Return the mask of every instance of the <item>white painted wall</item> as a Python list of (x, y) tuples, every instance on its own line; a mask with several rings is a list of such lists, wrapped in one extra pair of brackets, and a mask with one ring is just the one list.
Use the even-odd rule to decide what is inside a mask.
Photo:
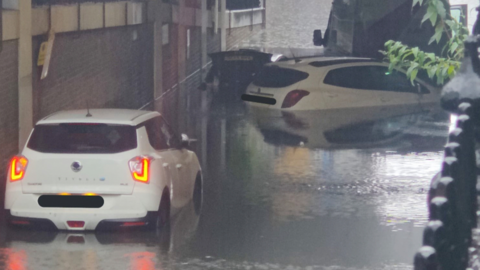
[(252, 12), (253, 14), (253, 25), (260, 24), (264, 23), (263, 22), (263, 14), (264, 8), (257, 8), (253, 9), (237, 10), (227, 11), (227, 28), (232, 27), (230, 28), (235, 28), (248, 26), (252, 25)]

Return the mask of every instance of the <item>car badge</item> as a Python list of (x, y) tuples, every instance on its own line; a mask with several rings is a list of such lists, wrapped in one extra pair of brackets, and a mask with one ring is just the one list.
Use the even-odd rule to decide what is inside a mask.
[(83, 167), (81, 163), (78, 161), (74, 161), (71, 165), (71, 169), (75, 172), (79, 172)]

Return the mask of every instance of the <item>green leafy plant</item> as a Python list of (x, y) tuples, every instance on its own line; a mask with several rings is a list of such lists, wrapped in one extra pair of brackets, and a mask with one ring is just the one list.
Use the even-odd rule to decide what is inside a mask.
[(468, 36), (469, 30), (449, 14), (442, 0), (414, 0), (412, 8), (418, 5), (428, 5), (427, 10), (423, 18), (421, 23), (429, 23), (434, 27), (435, 31), (428, 44), (436, 42), (438, 45), (444, 36), (448, 39), (440, 55), (433, 53), (424, 52), (417, 47), (412, 48), (397, 41), (390, 40), (385, 43), (385, 51), (379, 51), (385, 56), (385, 60), (390, 63), (389, 70), (398, 69), (406, 70), (407, 76), (412, 82), (416, 79), (419, 72), (423, 70), (427, 73), (429, 78), (436, 81), (439, 85), (444, 84), (447, 80), (455, 76), (456, 72), (460, 67), (460, 62), (463, 56), (464, 50), (464, 41)]

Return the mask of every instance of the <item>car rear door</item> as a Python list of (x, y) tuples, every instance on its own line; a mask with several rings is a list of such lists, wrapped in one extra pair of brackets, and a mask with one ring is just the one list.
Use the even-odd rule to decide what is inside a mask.
[(417, 85), (412, 83), (403, 72), (397, 70), (389, 71), (388, 67), (384, 66), (380, 66), (371, 66), (367, 67), (373, 82), (375, 83), (373, 87), (382, 91), (380, 97), (382, 104), (391, 106), (402, 105), (413, 105), (419, 103), (421, 96)]
[(340, 108), (363, 107), (373, 107), (381, 105), (382, 91), (375, 86), (375, 78), (372, 78), (371, 72), (366, 65), (358, 64), (344, 64), (331, 67), (326, 74), (320, 87), (323, 97), (325, 105), (327, 109)]
[(179, 199), (182, 206), (188, 202), (191, 196), (191, 191), (193, 186), (192, 171), (191, 165), (192, 163), (192, 153), (186, 149), (182, 148), (181, 144), (180, 135), (179, 137), (162, 117), (161, 126), (161, 131), (166, 140), (172, 159), (173, 163), (172, 170), (175, 170), (177, 177), (176, 182), (180, 197)]
[(171, 205), (173, 208), (177, 208), (181, 207), (183, 202), (182, 195), (181, 186), (179, 182), (180, 176), (176, 167), (175, 149), (172, 149), (167, 138), (162, 131), (163, 124), (163, 120), (160, 116), (152, 119), (148, 121), (145, 125), (149, 139), (150, 143), (155, 150), (156, 151), (156, 155), (162, 158), (161, 164), (166, 174), (169, 179), (171, 184), (169, 188), (171, 193)]

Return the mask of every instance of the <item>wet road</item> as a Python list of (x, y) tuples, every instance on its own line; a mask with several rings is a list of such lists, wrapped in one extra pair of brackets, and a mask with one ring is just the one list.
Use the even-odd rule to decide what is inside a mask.
[[(320, 121), (307, 121), (295, 115), (287, 114), (272, 117), (247, 110), (241, 103), (224, 105), (215, 101), (208, 113), (192, 112), (188, 124), (190, 137), (197, 138), (198, 142), (193, 147), (202, 162), (205, 180), (203, 209), (201, 215), (196, 215), (191, 204), (173, 219), (170, 233), (133, 231), (112, 233), (75, 233), (7, 230), (0, 217), (0, 270), (49, 269), (246, 269), (395, 270), (410, 269), (414, 253), (420, 247), (423, 228), (427, 220), (426, 193), (431, 178), (440, 169), (443, 146), (446, 140), (448, 121), (432, 112), (412, 114), (411, 108), (376, 110), (314, 112), (306, 118)], [(316, 53), (311, 44), (311, 32), (316, 28), (325, 29), (330, 1), (302, 0), (302, 6), (293, 0), (275, 0), (278, 5), (270, 4), (267, 30), (241, 45), (249, 47), (267, 47), (270, 52)]]
[[(86, 234), (27, 231), (6, 231), (4, 226), (0, 226), (0, 269), (260, 269), (329, 269), (342, 270), (365, 269), (411, 269), (412, 256), (421, 244), (423, 226), (427, 220), (426, 193), (430, 179), (440, 168), (441, 152), (448, 129), (448, 121), (431, 113), (407, 115), (402, 110), (388, 118), (378, 117), (353, 121), (336, 126), (325, 126), (313, 123), (307, 128), (294, 128), (289, 131), (278, 129), (272, 123), (279, 121), (291, 122), (289, 117), (263, 122), (240, 103), (224, 106), (214, 103), (209, 113), (195, 116), (198, 126), (206, 125), (191, 136), (199, 139), (195, 149), (203, 164), (205, 181), (204, 203), (201, 215), (196, 215), (191, 205), (174, 218), (170, 234), (151, 232), (131, 232)], [(313, 137), (331, 134), (322, 144), (316, 145)], [(353, 129), (356, 135), (349, 139), (348, 135)], [(342, 112), (336, 112), (338, 119), (342, 119)], [(329, 113), (318, 111), (318, 115)]]

